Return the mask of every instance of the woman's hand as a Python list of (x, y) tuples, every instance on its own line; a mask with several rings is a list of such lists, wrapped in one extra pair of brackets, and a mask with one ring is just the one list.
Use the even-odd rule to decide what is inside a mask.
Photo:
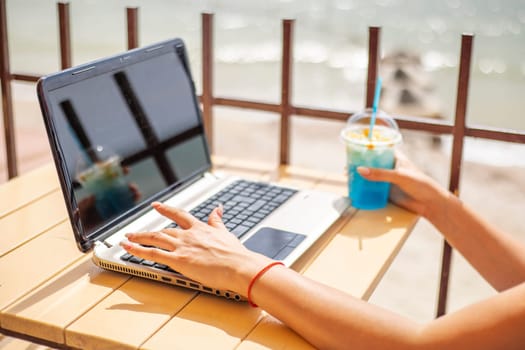
[(396, 156), (396, 164), (393, 170), (386, 169), (359, 167), (357, 170), (361, 176), (368, 180), (389, 182), (393, 184), (390, 195), (391, 200), (398, 205), (424, 217), (428, 218), (436, 214), (440, 209), (441, 198), (449, 196), (449, 192), (444, 189), (432, 179), (423, 173), (401, 153), (397, 151)]
[(151, 205), (161, 214), (177, 223), (180, 227), (166, 229), (156, 232), (130, 233), (126, 235), (130, 243), (122, 241), (121, 246), (128, 252), (138, 257), (164, 264), (192, 279), (215, 288), (232, 290), (245, 296), (249, 281), (261, 268), (269, 263), (271, 259), (248, 250), (232, 233), (228, 232), (222, 221), (222, 206), (215, 208), (209, 216), (208, 224), (200, 221), (187, 212), (156, 202)]

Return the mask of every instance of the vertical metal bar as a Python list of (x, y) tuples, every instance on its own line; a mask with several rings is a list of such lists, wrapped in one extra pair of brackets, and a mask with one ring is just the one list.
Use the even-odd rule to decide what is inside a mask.
[(290, 19), (283, 20), (283, 32), (282, 55), (281, 86), (281, 99), (280, 108), (281, 112), (280, 133), (280, 164), (282, 165), (289, 164), (290, 148), (290, 128), (291, 106), (292, 83), (293, 39), (293, 32), (294, 20)]
[(18, 170), (16, 152), (13, 103), (11, 89), (11, 82), (12, 78), (10, 70), (8, 41), (6, 4), (6, 0), (0, 0), (0, 57), (0, 73), (2, 96), (3, 120), (7, 162), (8, 178), (10, 179), (18, 175)]
[[(470, 71), (472, 50), (473, 34), (463, 34), (462, 37), (460, 61), (458, 80), (455, 121), (453, 132), (453, 140), (450, 177), (449, 186), (449, 190), (457, 196), (459, 196), (459, 187), (463, 149), (463, 143), (465, 135), (467, 102), (468, 96)], [(437, 317), (444, 315), (446, 312), (449, 276), (452, 256), (452, 248), (445, 240), (443, 250), (439, 294), (437, 312)]]
[(58, 3), (59, 29), (60, 45), (60, 49), (61, 69), (65, 69), (72, 66), (71, 51), (70, 21), (69, 7), (69, 3)]
[(369, 108), (372, 107), (373, 103), (375, 87), (378, 73), (379, 58), (380, 38), (381, 27), (369, 27), (369, 37), (368, 60), (368, 70), (366, 86), (366, 96), (365, 107)]
[(210, 151), (210, 153), (213, 153), (213, 14), (209, 13), (203, 13), (202, 16), (202, 97), (203, 121)]
[(137, 48), (139, 44), (138, 35), (138, 7), (129, 7), (126, 9), (127, 25), (127, 46), (128, 50), (132, 49)]

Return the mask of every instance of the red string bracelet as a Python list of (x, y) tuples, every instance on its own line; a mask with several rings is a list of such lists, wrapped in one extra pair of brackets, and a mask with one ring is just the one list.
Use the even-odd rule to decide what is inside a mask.
[(252, 288), (255, 282), (265, 273), (271, 268), (277, 265), (282, 265), (284, 266), (283, 262), (279, 261), (274, 261), (266, 266), (257, 273), (251, 280), (248, 286), (247, 293), (247, 300), (250, 306), (254, 307), (258, 307), (258, 305), (254, 303), (251, 299), (251, 294)]

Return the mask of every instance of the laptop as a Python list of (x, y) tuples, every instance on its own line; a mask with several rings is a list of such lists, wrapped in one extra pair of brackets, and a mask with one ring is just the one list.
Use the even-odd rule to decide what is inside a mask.
[(119, 244), (128, 232), (153, 231), (176, 225), (149, 207), (151, 202), (158, 201), (187, 210), (205, 222), (209, 212), (221, 202), (224, 206), (224, 220), (228, 229), (248, 247), (290, 266), (348, 209), (348, 201), (343, 197), (322, 191), (293, 189), (270, 183), (249, 181), (236, 177), (211, 173), (211, 160), (198, 101), (184, 43), (181, 39), (172, 39), (85, 64), (43, 77), (37, 84), (38, 97), (69, 217), (78, 247), (83, 252), (92, 251), (94, 263), (104, 269), (125, 273), (238, 300), (244, 299), (233, 291), (216, 289), (191, 280), (170, 267), (126, 254)]

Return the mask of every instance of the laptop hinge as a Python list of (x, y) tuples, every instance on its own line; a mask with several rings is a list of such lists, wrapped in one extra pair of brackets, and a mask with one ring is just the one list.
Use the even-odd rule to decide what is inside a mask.
[(105, 241), (100, 241), (98, 240), (94, 242), (95, 247), (96, 246), (100, 246), (103, 245), (107, 247), (108, 248), (112, 248), (112, 245), (108, 242), (104, 240)]
[(213, 179), (219, 179), (219, 175), (218, 177), (216, 174), (209, 172), (205, 172), (203, 175), (204, 178)]

